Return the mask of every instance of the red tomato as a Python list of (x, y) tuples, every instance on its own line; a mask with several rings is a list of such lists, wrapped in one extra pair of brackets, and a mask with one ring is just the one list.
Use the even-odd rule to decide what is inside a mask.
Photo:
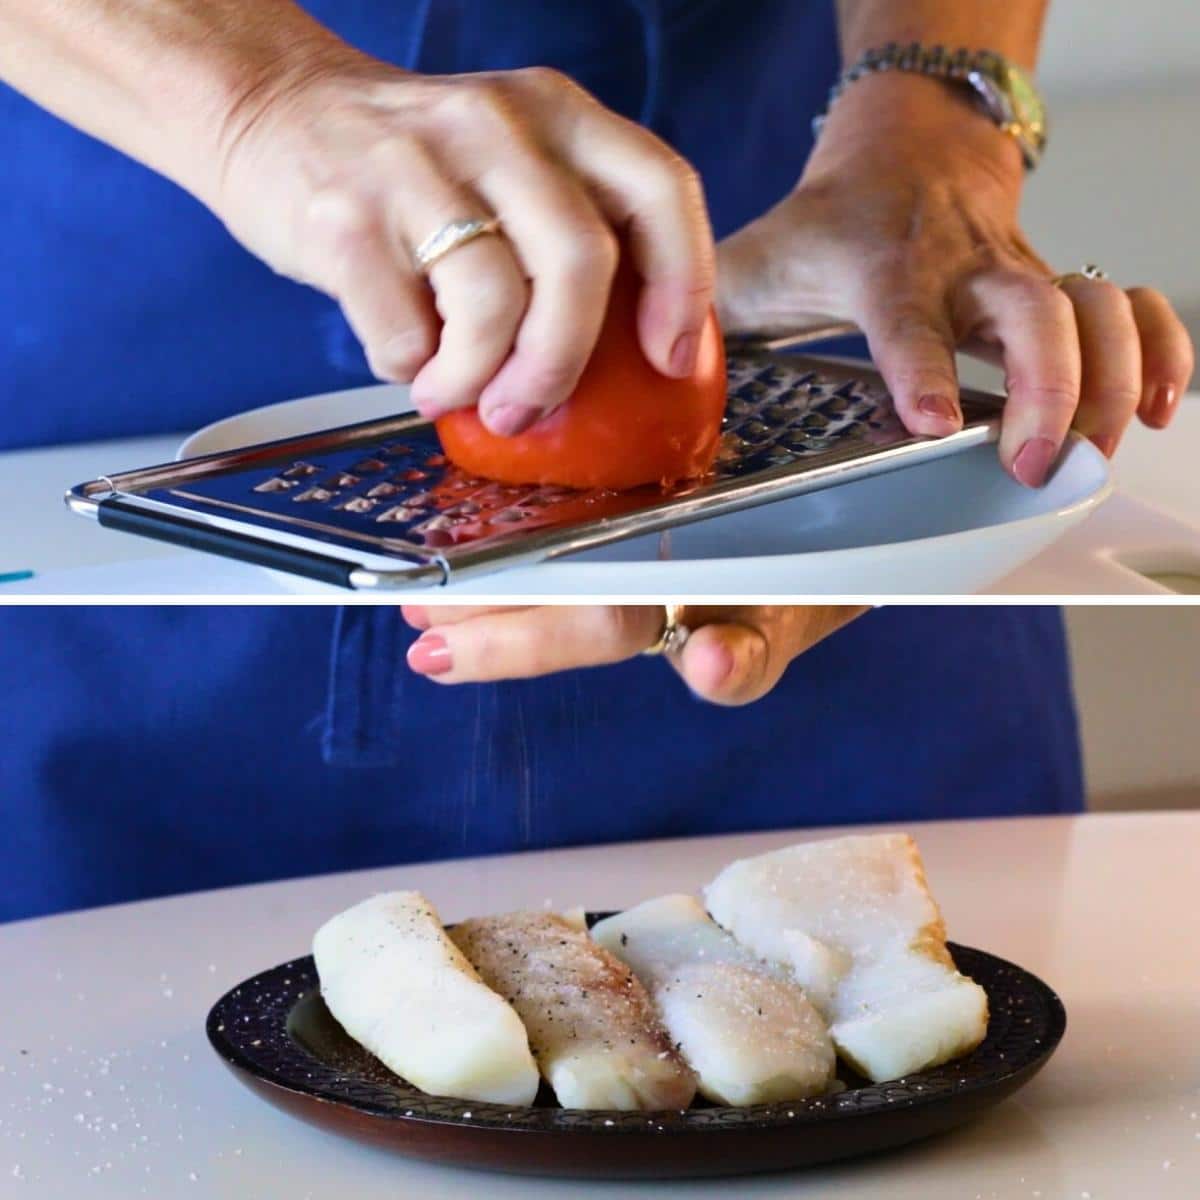
[(673, 379), (660, 374), (644, 357), (637, 334), (636, 313), (640, 282), (632, 268), (622, 264), (617, 273), (598, 343), (574, 393), (558, 410), (514, 438), (499, 436), (484, 428), (475, 408), (456, 410), (437, 419), (436, 427), (447, 457), (467, 474), (512, 484), (554, 484), (582, 489), (626, 489), (653, 483), (665, 485), (704, 474), (711, 464), (717, 448), (726, 395), (725, 359), (721, 333), (714, 313), (710, 313), (701, 333), (696, 369), (688, 379)]

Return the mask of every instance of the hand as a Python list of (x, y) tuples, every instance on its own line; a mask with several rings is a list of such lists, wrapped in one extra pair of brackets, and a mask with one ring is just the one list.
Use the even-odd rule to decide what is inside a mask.
[[(570, 669), (615, 663), (635, 656), (656, 642), (663, 628), (664, 606), (609, 606), (423, 607), (403, 606), (404, 619), (423, 634), (409, 649), (408, 662), (412, 669), (440, 683), (480, 682), (532, 677)], [(770, 693), (793, 659), (866, 610), (853, 606), (773, 605), (765, 606), (689, 606), (682, 619), (692, 632), (680, 653), (666, 657), (695, 695), (721, 705), (742, 705)]]
[[(694, 367), (700, 329), (713, 299), (714, 253), (702, 191), (694, 170), (652, 134), (608, 111), (566, 77), (545, 68), (439, 78), (409, 74), (334, 43), (285, 68), (274, 65), (227, 119), (218, 176), (205, 198), (240, 240), (276, 270), (337, 297), (364, 346), (373, 372), (382, 379), (413, 382), (413, 400), (426, 416), (477, 403), (484, 423), (499, 434), (517, 434), (568, 397), (590, 355), (600, 327), (618, 254), (618, 230), (626, 238), (643, 283), (638, 328), (646, 357), (664, 375), (686, 377)], [(424, 278), (414, 270), (412, 249), (449, 220), (495, 215), (502, 234), (481, 237), (446, 254)]]
[(1009, 398), (1003, 415), (1000, 456), (1005, 467), (1026, 486), (1043, 484), (1071, 424), (1111, 456), (1134, 413), (1156, 429), (1168, 425), (1193, 372), (1191, 341), (1168, 301), (1156, 291), (1072, 278), (1055, 288), (1051, 271), (1024, 240), (1016, 217), (1024, 169), (1015, 143), (938, 81), (893, 73), (861, 79), (837, 102), (803, 178), (791, 196), (718, 247), (718, 306), (725, 330), (801, 326), (819, 320), (852, 320), (866, 335), (873, 358), (895, 398), (900, 417), (911, 432), (937, 436), (956, 431), (962, 422), (954, 357), (956, 347), (1004, 366)]

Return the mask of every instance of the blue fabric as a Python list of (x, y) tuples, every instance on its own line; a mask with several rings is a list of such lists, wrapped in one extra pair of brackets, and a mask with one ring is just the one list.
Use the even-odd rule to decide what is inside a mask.
[[(803, 659), (767, 701), (738, 712), (698, 704), (659, 662), (537, 681), (450, 691), (408, 675), (401, 664), (409, 636), (392, 609), (7, 610), (0, 613), (0, 726), (6, 737), (0, 764), (0, 919), (193, 888), (398, 861), (527, 847), (786, 825), (1077, 809), (1082, 791), (1061, 619), (1049, 610), (891, 610), (869, 616)], [(368, 382), (363, 356), (330, 300), (272, 275), (178, 189), (0, 87), (5, 179), (0, 191), (0, 449), (188, 428), (261, 403)], [(792, 186), (809, 151), (808, 125), (837, 69), (832, 0), (504, 0), (318, 0), (308, 6), (352, 42), (383, 58), (439, 73), (546, 63), (568, 71), (614, 109), (650, 124), (701, 169), (718, 235), (760, 214)]]
[[(361, 350), (332, 300), (275, 275), (232, 240), (217, 219), (176, 186), (63, 123), (0, 84), (0, 141), (5, 169), (0, 198), (0, 449), (189, 429), (259, 404), (371, 382)], [(654, 128), (694, 162), (704, 178), (716, 230), (725, 234), (762, 212), (796, 182), (809, 149), (808, 117), (820, 107), (837, 65), (831, 0), (759, 0), (752, 6), (724, 0), (431, 0), (315, 0), (305, 6), (353, 43), (381, 58), (437, 73), (544, 64), (567, 70), (614, 109), (632, 117), (649, 116)]]
[[(0, 772), (5, 834), (0, 843), (0, 919), (201, 887), (462, 854), (721, 831), (886, 820), (1075, 811), (1082, 792), (1061, 620), (1053, 608), (888, 608), (869, 614), (797, 661), (770, 697), (745, 709), (722, 709), (694, 700), (666, 665), (647, 658), (596, 671), (469, 688), (445, 688), (408, 673), (401, 655), (411, 637), (394, 609), (206, 607), (7, 609), (0, 612), (0, 727), (6, 732)], [(378, 657), (371, 702), (348, 715), (332, 765), (326, 758), (333, 709), (326, 651), (336, 621), (351, 621), (342, 637), (372, 638)]]

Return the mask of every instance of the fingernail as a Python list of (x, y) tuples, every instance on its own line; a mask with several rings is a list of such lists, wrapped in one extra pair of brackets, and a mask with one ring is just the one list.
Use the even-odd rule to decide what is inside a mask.
[(433, 391), (433, 385), (422, 380), (422, 376), (418, 375), (410, 387), (409, 398), (420, 415), (427, 418), (431, 418), (439, 414), (440, 405), (437, 397)]
[(712, 661), (711, 670), (713, 687), (720, 687), (724, 685), (733, 673), (735, 662), (732, 650), (726, 645), (719, 642), (713, 649), (711, 656)]
[(429, 676), (443, 674), (451, 669), (452, 661), (449, 648), (444, 638), (437, 633), (425, 633), (408, 648), (407, 661), (411, 669), (420, 674)]
[(424, 607), (415, 605), (402, 605), (401, 610), (403, 618), (410, 627), (419, 630), (429, 629), (430, 623), (427, 611)]
[(492, 432), (501, 436), (510, 437), (525, 431), (540, 419), (543, 414), (542, 410), (536, 407), (518, 404), (501, 404), (485, 411), (481, 410), (480, 417), (484, 425)]
[(1150, 416), (1152, 421), (1157, 424), (1165, 424), (1169, 422), (1172, 416), (1179, 397), (1177, 388), (1172, 384), (1163, 384), (1156, 391), (1152, 403)]
[(918, 411), (925, 415), (935, 418), (957, 428), (959, 421), (959, 415), (957, 407), (949, 397), (939, 394), (925, 394), (919, 400), (917, 406)]
[(718, 698), (722, 690), (733, 673), (735, 665), (734, 655), (730, 648), (722, 642), (714, 642), (703, 646), (703, 653), (695, 658), (687, 673), (693, 677), (688, 681), (693, 695), (698, 699), (708, 702)]
[(1106, 458), (1112, 458), (1117, 448), (1119, 438), (1115, 435), (1101, 435), (1091, 438), (1094, 444)]
[(669, 366), (672, 374), (679, 377), (684, 377), (692, 374), (695, 369), (699, 343), (698, 336), (692, 332), (685, 332), (677, 337), (672, 347), (669, 357)]
[(1047, 437), (1035, 437), (1026, 441), (1015, 458), (1013, 465), (1013, 474), (1019, 482), (1028, 487), (1035, 488), (1043, 485), (1058, 452), (1058, 446)]

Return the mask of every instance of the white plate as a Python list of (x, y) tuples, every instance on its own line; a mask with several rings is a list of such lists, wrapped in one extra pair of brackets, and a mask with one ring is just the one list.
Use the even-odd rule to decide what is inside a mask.
[[(979, 591), (1042, 551), (1090, 513), (1112, 490), (1108, 463), (1090, 442), (1073, 435), (1051, 480), (1039, 491), (1016, 484), (1001, 468), (991, 445), (862, 481), (678, 528), (665, 537), (644, 536), (553, 562), (512, 569), (437, 590), (438, 594), (532, 594), (630, 596), (764, 594), (958, 594)], [(287, 401), (225, 419), (193, 433), (179, 448), (178, 458), (217, 452), (411, 410), (406, 386), (376, 386)], [(296, 577), (271, 573), (295, 592), (330, 592), (334, 590)]]

